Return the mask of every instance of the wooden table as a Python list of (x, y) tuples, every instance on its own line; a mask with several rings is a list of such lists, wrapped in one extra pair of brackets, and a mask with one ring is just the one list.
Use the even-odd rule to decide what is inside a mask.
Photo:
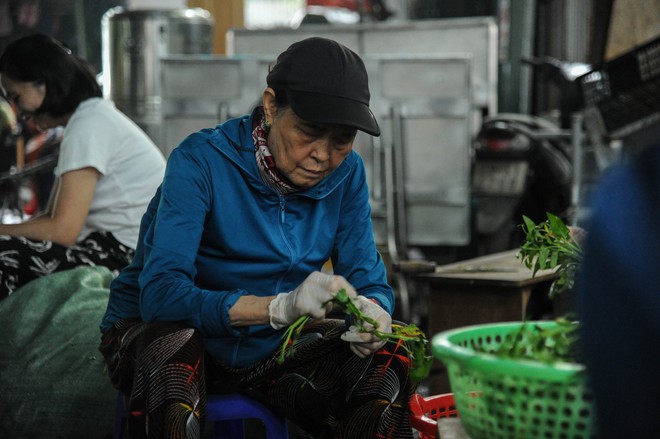
[[(428, 325), (427, 334), (429, 338), (442, 331), (470, 325), (496, 322), (519, 321), (524, 318), (526, 306), (533, 291), (540, 290), (539, 294), (547, 294), (548, 288), (557, 275), (552, 270), (545, 270), (534, 275), (516, 256), (518, 249), (503, 252), (436, 267), (434, 272), (416, 275), (415, 280), (425, 286), (428, 291)], [(440, 361), (436, 361), (429, 379), (430, 393), (435, 394), (451, 392), (445, 368)]]

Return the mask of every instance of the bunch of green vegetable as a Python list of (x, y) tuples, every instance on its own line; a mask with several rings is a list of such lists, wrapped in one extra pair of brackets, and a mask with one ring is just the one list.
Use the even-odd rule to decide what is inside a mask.
[(507, 336), (497, 349), (493, 353), (499, 356), (514, 359), (528, 359), (547, 363), (564, 362), (576, 362), (578, 358), (579, 341), (578, 324), (565, 318), (559, 318), (555, 320), (556, 326), (544, 327), (532, 322), (524, 322), (514, 334)]
[(534, 276), (539, 270), (556, 269), (559, 278), (552, 284), (549, 294), (551, 298), (560, 293), (573, 288), (575, 280), (575, 276), (583, 255), (581, 245), (573, 238), (570, 228), (557, 216), (547, 213), (547, 220), (536, 224), (528, 216), (523, 216), (522, 228), (525, 234), (525, 240), (520, 249), (518, 256), (527, 267), (532, 270)]
[[(378, 330), (378, 322), (363, 313), (355, 304), (345, 290), (341, 289), (330, 302), (339, 306), (345, 313), (351, 317), (358, 331), (372, 334), (384, 341), (401, 345), (406, 351), (411, 362), (410, 378), (413, 382), (418, 383), (428, 376), (433, 358), (430, 352), (430, 345), (423, 331), (413, 324), (404, 326), (393, 323), (391, 333), (382, 332)], [(282, 364), (288, 356), (293, 355), (295, 342), (303, 328), (310, 318), (309, 316), (302, 316), (285, 331), (283, 341), (277, 361)]]

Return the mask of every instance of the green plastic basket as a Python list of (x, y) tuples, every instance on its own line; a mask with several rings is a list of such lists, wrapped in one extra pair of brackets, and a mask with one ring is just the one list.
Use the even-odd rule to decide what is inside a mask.
[[(464, 327), (439, 333), (432, 338), (433, 355), (445, 364), (458, 413), (465, 429), (472, 439), (552, 439), (586, 439), (595, 437), (593, 398), (586, 382), (585, 366), (575, 363), (557, 363), (549, 364), (531, 360), (517, 360), (499, 357), (481, 351), (494, 352), (507, 337), (512, 337), (521, 329), (522, 322), (508, 322)], [(551, 321), (532, 322), (542, 327), (549, 327), (557, 324)]]

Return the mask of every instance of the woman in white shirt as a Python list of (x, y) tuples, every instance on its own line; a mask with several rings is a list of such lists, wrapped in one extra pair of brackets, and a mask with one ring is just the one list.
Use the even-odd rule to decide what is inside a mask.
[(34, 278), (80, 265), (103, 265), (116, 272), (129, 263), (136, 247), (140, 219), (164, 174), (165, 161), (161, 152), (140, 128), (116, 108), (112, 102), (103, 99), (100, 87), (90, 66), (55, 39), (37, 33), (10, 43), (0, 58), (0, 82), (5, 96), (23, 120), (31, 120), (40, 131), (60, 126), (64, 127), (57, 165), (54, 172), (55, 180), (46, 211), (20, 224), (0, 224), (0, 300), (18, 288)]

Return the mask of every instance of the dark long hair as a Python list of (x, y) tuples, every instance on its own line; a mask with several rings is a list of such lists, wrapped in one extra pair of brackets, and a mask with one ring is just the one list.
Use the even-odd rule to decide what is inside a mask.
[(32, 82), (46, 85), (46, 93), (43, 103), (37, 110), (36, 114), (47, 114), (53, 117), (60, 117), (74, 112), (80, 103), (89, 98), (102, 96), (101, 88), (96, 79), (93, 69), (89, 63), (73, 54), (68, 48), (52, 37), (42, 34), (33, 34), (14, 41), (8, 45), (0, 58), (0, 74), (5, 75), (15, 81), (22, 82)]

